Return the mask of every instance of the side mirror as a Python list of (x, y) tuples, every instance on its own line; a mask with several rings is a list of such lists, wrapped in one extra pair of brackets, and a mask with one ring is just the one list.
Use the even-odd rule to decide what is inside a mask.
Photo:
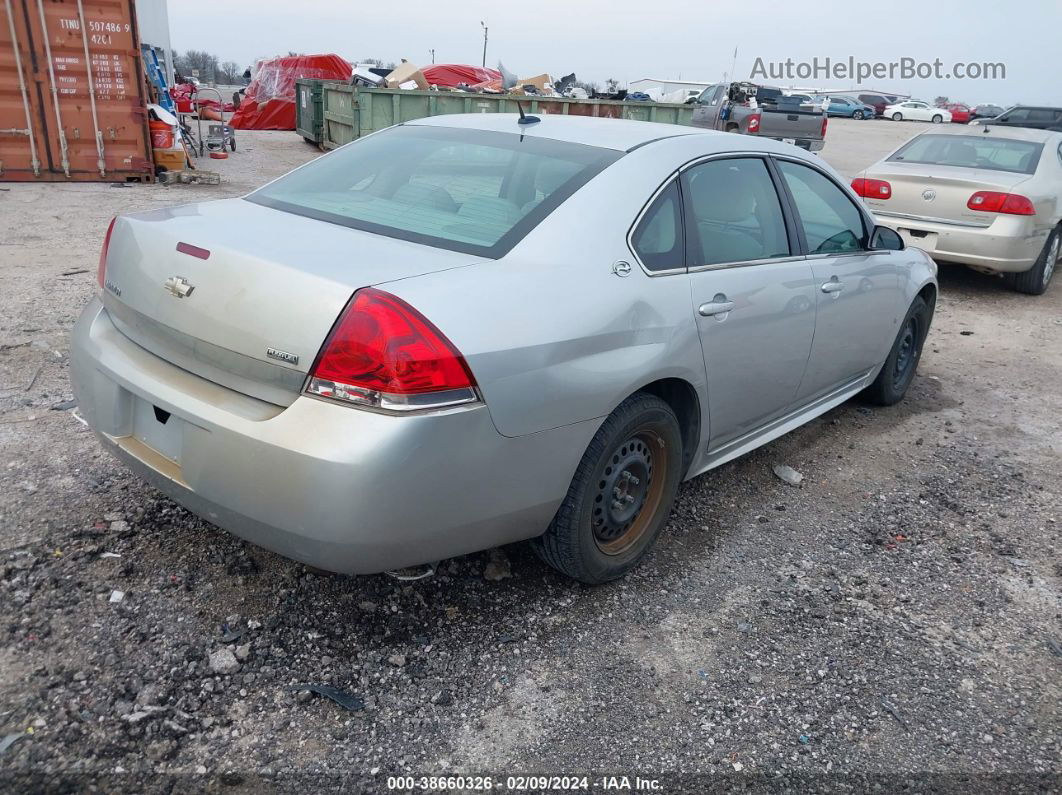
[(903, 240), (897, 232), (890, 228), (878, 225), (874, 227), (870, 241), (870, 248), (873, 250), (894, 250), (899, 251), (905, 249), (905, 245)]
[(1002, 122), (1008, 122), (1009, 120), (1009, 116), (1004, 116), (998, 119), (998, 120)]

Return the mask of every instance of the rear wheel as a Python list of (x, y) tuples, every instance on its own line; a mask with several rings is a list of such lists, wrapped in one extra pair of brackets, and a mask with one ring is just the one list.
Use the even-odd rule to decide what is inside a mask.
[(938, 124), (942, 123), (943, 119), (943, 117), (939, 114), (934, 114), (932, 118), (932, 123), (937, 124)]
[(1056, 227), (1048, 238), (1042, 251), (1033, 267), (1029, 270), (1022, 273), (1008, 274), (1008, 282), (1016, 291), (1032, 295), (1040, 295), (1045, 292), (1062, 255), (1062, 228)]
[(872, 402), (881, 405), (893, 405), (903, 398), (912, 380), (920, 359), (931, 316), (930, 308), (922, 297), (917, 297), (913, 302), (902, 324), (886, 361), (874, 382), (864, 392), (865, 397)]
[(896, 112), (892, 115), (892, 119), (895, 121), (900, 121), (904, 118), (900, 112)]
[(680, 423), (668, 403), (648, 393), (637, 393), (623, 402), (603, 423), (584, 454), (564, 500), (545, 534), (530, 543), (539, 557), (559, 571), (585, 584), (600, 584), (620, 577), (640, 562), (667, 521), (681, 480), (682, 447)]

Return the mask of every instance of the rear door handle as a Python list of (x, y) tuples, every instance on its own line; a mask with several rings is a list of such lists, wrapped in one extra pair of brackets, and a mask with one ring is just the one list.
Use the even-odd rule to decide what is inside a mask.
[(735, 301), (726, 300), (725, 296), (718, 296), (711, 302), (701, 304), (698, 310), (700, 315), (705, 316), (711, 316), (723, 314), (730, 312), (735, 308)]
[(824, 293), (838, 293), (844, 289), (844, 284), (834, 278), (822, 285), (820, 289)]

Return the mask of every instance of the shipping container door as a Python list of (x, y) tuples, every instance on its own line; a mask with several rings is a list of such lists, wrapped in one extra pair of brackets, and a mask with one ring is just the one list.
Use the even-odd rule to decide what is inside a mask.
[[(0, 89), (0, 109), (5, 123), (21, 109), (24, 127), (27, 107), (30, 111), (32, 135), (3, 137), (2, 142), (21, 141), (22, 157), (12, 160), (18, 168), (5, 167), (0, 179), (104, 180), (149, 179), (153, 174), (145, 104), (146, 100), (132, 0), (2, 0), (10, 39), (12, 24), (17, 47), (6, 47), (0, 59), (5, 84)], [(20, 68), (27, 88), (24, 99), (17, 75)], [(34, 149), (41, 164), (35, 177), (32, 165)]]

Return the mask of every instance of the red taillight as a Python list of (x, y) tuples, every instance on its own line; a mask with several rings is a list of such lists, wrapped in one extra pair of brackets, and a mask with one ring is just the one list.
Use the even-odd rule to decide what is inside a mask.
[(761, 114), (753, 114), (748, 117), (747, 131), (751, 134), (757, 133), (760, 127), (761, 119)]
[(828, 116), (824, 113), (823, 115), (820, 134), (822, 138), (825, 138), (828, 124)]
[(883, 180), (873, 179), (857, 178), (852, 181), (851, 185), (854, 191), (861, 197), (883, 200), (891, 198), (891, 186), (889, 182)]
[(117, 219), (115, 216), (109, 223), (102, 246), (99, 258), (97, 278), (98, 284), (101, 289), (105, 286), (105, 282), (106, 262), (109, 245), (114, 226)]
[(357, 292), (340, 317), (324, 344), (312, 369), (307, 388), (307, 393), (362, 405), (399, 411), (452, 405), (476, 400), (475, 381), (462, 355), (438, 328), (403, 300), (386, 292), (365, 287)]
[(990, 191), (978, 191), (972, 195), (968, 201), (967, 206), (971, 210), (1028, 216), (1035, 215), (1035, 208), (1030, 199), (1021, 195)]

